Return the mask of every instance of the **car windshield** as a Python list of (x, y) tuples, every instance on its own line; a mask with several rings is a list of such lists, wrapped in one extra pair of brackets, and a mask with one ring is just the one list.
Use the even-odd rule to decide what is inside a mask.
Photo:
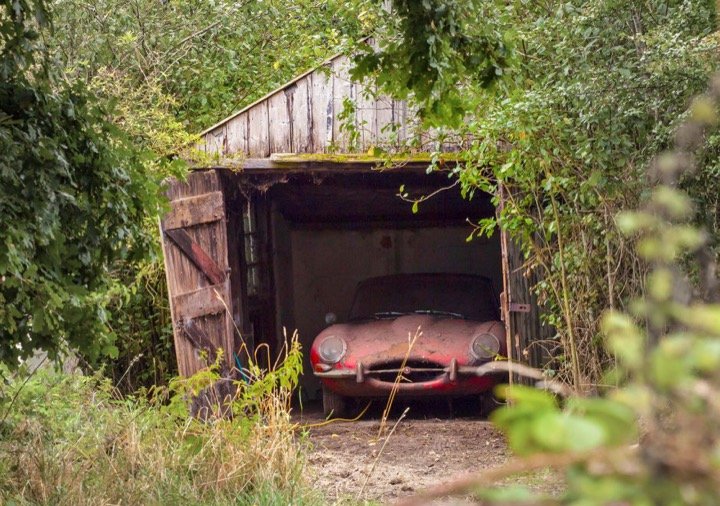
[(433, 314), (457, 318), (465, 318), (483, 321), (499, 319), (499, 304), (492, 287), (491, 281), (485, 277), (468, 275), (432, 274), (417, 274), (415, 275), (397, 275), (370, 279), (363, 282), (357, 288), (354, 301), (349, 315), (351, 320), (374, 318), (391, 318), (412, 313), (423, 314)]

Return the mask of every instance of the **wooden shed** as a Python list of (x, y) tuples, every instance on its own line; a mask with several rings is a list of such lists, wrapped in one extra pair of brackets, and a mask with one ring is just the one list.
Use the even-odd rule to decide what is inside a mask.
[[(299, 77), (202, 133), (202, 147), (214, 160), (212, 168), (192, 171), (185, 182), (173, 181), (168, 191), (172, 209), (161, 221), (162, 234), (179, 372), (188, 376), (206, 365), (196, 350), (202, 341), (223, 349), (229, 366), (243, 360), (241, 349), (253, 350), (262, 342), (275, 354), (283, 342), (284, 328), (290, 334), (297, 328), (305, 350), (325, 324), (325, 313), (347, 314), (356, 283), (374, 275), (418, 272), (455, 272), (484, 275), (492, 279), (500, 294), (513, 359), (533, 363), (535, 353), (529, 343), (540, 337), (539, 315), (522, 268), (522, 257), (505, 234), (494, 234), (492, 238), (467, 240), (472, 222), (496, 212), (489, 195), (477, 195), (471, 200), (462, 199), (457, 186), (441, 191), (454, 183), (447, 171), (427, 171), (432, 152), (457, 150), (457, 144), (421, 130), (415, 115), (405, 102), (376, 96), (370, 86), (349, 79), (349, 60), (341, 55)], [(434, 195), (412, 212), (412, 205), (398, 196), (400, 188), (411, 195)], [(308, 396), (313, 397), (319, 386), (310, 373), (302, 380)], [(381, 152), (402, 153), (389, 168), (374, 154)], [(450, 154), (439, 163), (448, 171), (457, 165)]]

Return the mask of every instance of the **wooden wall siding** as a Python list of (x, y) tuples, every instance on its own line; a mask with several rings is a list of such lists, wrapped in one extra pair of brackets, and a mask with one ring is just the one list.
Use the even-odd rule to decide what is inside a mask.
[[(419, 138), (416, 115), (408, 109), (407, 102), (376, 96), (372, 85), (355, 82), (348, 76), (351, 64), (346, 56), (338, 56), (317, 69), (302, 76), (203, 133), (203, 150), (224, 157), (266, 158), (274, 153), (289, 153), (366, 152), (374, 146), (391, 147), (391, 143), (403, 143), (409, 139)], [(343, 129), (341, 118), (346, 97), (355, 103), (355, 113), (349, 120), (352, 129)], [(351, 130), (357, 132), (356, 142), (351, 142)], [(431, 143), (427, 143), (425, 149), (434, 147)]]
[(234, 121), (227, 124), (225, 128), (226, 142), (225, 150), (229, 153), (249, 153), (249, 114), (245, 114)]
[[(251, 108), (247, 113), (248, 156), (260, 158), (268, 157), (270, 153), (270, 146), (269, 141), (270, 137), (269, 128), (270, 127), (269, 118), (268, 101), (264, 101)], [(226, 150), (221, 152), (224, 155), (236, 155)], [(237, 119), (241, 121), (244, 119), (241, 114)]]
[[(334, 113), (332, 95), (332, 65), (327, 65), (313, 72), (308, 76), (310, 83), (311, 92), (310, 97), (309, 111), (310, 115), (308, 136), (309, 140), (308, 147), (308, 153), (320, 153), (325, 151), (325, 147), (332, 143), (332, 129)], [(297, 136), (303, 136), (303, 133), (298, 129)]]
[(285, 90), (290, 117), (289, 125), (290, 131), (290, 140), (291, 152), (300, 152), (302, 153), (311, 152), (313, 142), (311, 130), (312, 128), (312, 79), (303, 79), (295, 85)]
[[(187, 377), (204, 366), (197, 351), (188, 338), (184, 327), (191, 318), (216, 348), (223, 348), (228, 365), (232, 366), (235, 347), (235, 319), (238, 315), (232, 315), (238, 299), (230, 277), (233, 245), (226, 226), (227, 208), (221, 177), (216, 170), (192, 172), (185, 183), (176, 182), (168, 188), (171, 210), (161, 222), (162, 242), (174, 330), (176, 354), (180, 374)], [(194, 248), (209, 265), (204, 270), (187, 254), (187, 248)]]

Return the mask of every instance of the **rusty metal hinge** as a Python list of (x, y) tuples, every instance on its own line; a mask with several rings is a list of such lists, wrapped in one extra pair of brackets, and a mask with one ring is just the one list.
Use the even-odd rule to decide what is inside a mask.
[(509, 306), (509, 312), (529, 313), (531, 309), (531, 305), (530, 304), (518, 303), (511, 302)]

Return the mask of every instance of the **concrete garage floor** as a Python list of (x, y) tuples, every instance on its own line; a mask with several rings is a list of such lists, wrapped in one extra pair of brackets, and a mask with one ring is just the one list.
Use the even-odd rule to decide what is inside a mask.
[[(311, 473), (310, 482), (331, 504), (350, 498), (377, 501), (385, 503), (413, 495), (415, 491), (434, 486), (476, 470), (500, 466), (511, 457), (502, 434), (495, 429), (490, 422), (477, 417), (451, 418), (446, 403), (410, 404), (408, 416), (399, 423), (380, 455), (385, 438), (377, 439), (383, 407), (371, 409), (362, 420), (355, 422), (338, 422), (312, 427), (324, 421), (319, 405), (306, 406), (301, 415), (296, 415), (296, 422), (309, 427), (309, 440), (311, 447), (308, 458)], [(551, 493), (562, 487), (561, 481), (549, 471), (506, 481), (525, 485), (540, 492)], [(387, 424), (387, 432), (391, 429), (405, 406), (398, 406)], [(468, 498), (460, 501), (455, 500), (442, 504), (473, 504)]]

